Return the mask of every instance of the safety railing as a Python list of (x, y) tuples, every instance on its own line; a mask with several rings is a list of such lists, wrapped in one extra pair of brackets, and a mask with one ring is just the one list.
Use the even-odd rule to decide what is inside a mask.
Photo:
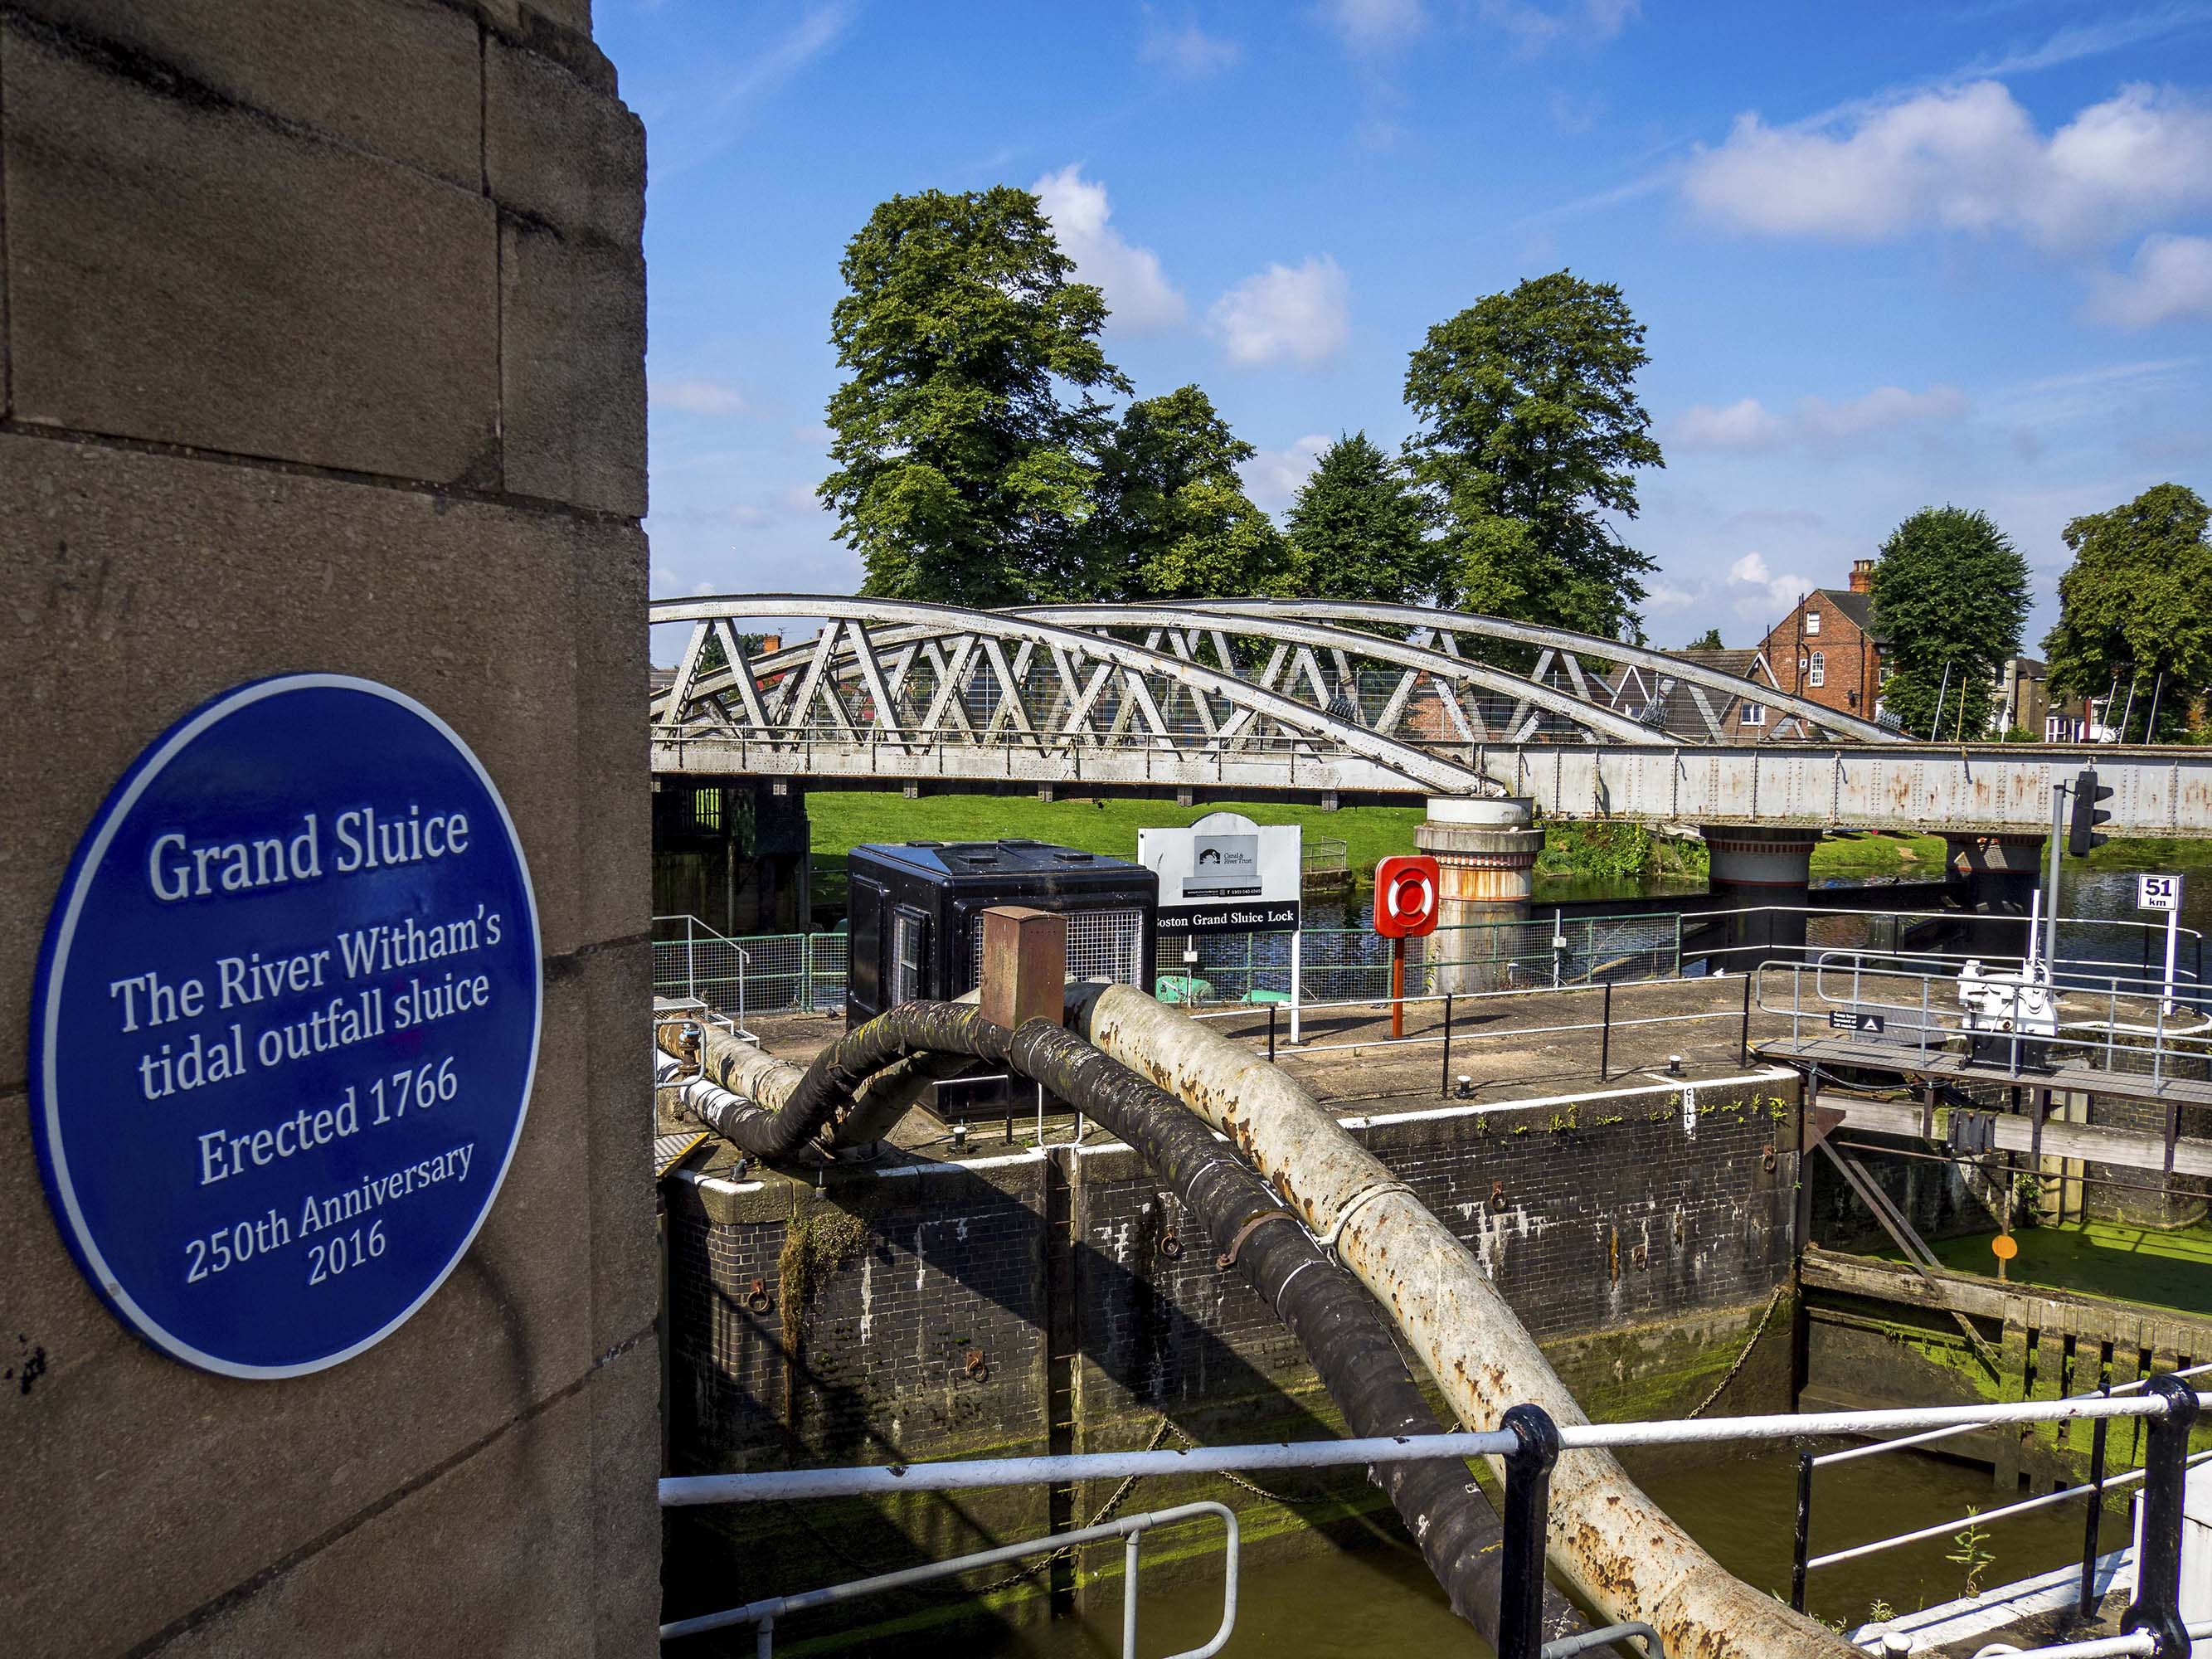
[[(1486, 1456), (1503, 1464), (1501, 1579), (1495, 1647), (1499, 1659), (1537, 1659), (1576, 1649), (1546, 1649), (1540, 1634), (1552, 1474), (1561, 1455), (1578, 1450), (1791, 1440), (2049, 1422), (2140, 1419), (2146, 1426), (2143, 1511), (2134, 1601), (2122, 1619), (2121, 1645), (2095, 1650), (2169, 1659), (2189, 1655), (2193, 1632), (2179, 1614), (2184, 1495), (2190, 1434), (2204, 1401), (2188, 1382), (2170, 1373), (2150, 1377), (2140, 1394), (1989, 1405), (1869, 1410), (1612, 1424), (1559, 1423), (1540, 1407), (1524, 1402), (1504, 1412), (1499, 1429), (1400, 1437), (797, 1469), (663, 1478), (659, 1498), (664, 1508), (732, 1503), (786, 1502), (1216, 1473), (1348, 1467)], [(663, 1639), (760, 1619), (765, 1601), (662, 1628)], [(1018, 1554), (1112, 1532), (1110, 1527), (1005, 1547)], [(2079, 1646), (2032, 1650), (2051, 1656), (2090, 1650)], [(974, 1556), (933, 1576), (984, 1563)]]
[(1223, 1618), (1213, 1637), (1203, 1645), (1173, 1655), (1170, 1659), (1212, 1659), (1233, 1634), (1237, 1603), (1239, 1532), (1236, 1514), (1220, 1502), (1198, 1501), (998, 1547), (791, 1595), (767, 1598), (721, 1612), (671, 1622), (660, 1628), (663, 1641), (750, 1624), (755, 1627), (757, 1659), (771, 1659), (777, 1621), (803, 1612), (928, 1583), (972, 1570), (1006, 1564), (1042, 1551), (1059, 1551), (1118, 1537), (1125, 1541), (1121, 1653), (1124, 1659), (1136, 1659), (1141, 1537), (1151, 1529), (1201, 1516), (1218, 1517), (1224, 1529)]
[(752, 1035), (746, 1028), (745, 997), (751, 957), (742, 945), (713, 930), (694, 915), (653, 917), (654, 994), (658, 997), (678, 998), (731, 1016), (736, 1034), (751, 1040)]
[[(2212, 1017), (2175, 1007), (2176, 986), (2154, 982), (2147, 995), (2130, 992), (2115, 979), (2100, 981), (2063, 962), (2047, 979), (1998, 962), (1972, 981), (1951, 973), (1891, 966), (1886, 958), (1849, 951), (1827, 951), (1811, 962), (1767, 963), (1756, 970), (1756, 1006), (1762, 1013), (1789, 1017), (1792, 1041), (1802, 1040), (1808, 1020), (1824, 1031), (1873, 1039), (1922, 1058), (1963, 1046), (1965, 1056), (2015, 1077), (2053, 1070), (2057, 1063), (2116, 1076), (2148, 1076), (2154, 1085), (2169, 1080), (2212, 1081)], [(1963, 998), (1970, 991), (1990, 999), (1988, 1007), (1972, 1012)]]
[[(1723, 971), (1775, 958), (1804, 960), (1832, 949), (1859, 950), (1871, 960), (1954, 963), (2028, 954), (2040, 941), (2031, 933), (2032, 917), (1943, 909), (1883, 910), (1856, 907), (1769, 905), (1684, 911), (1685, 957)], [(2166, 924), (2121, 918), (2060, 916), (2056, 926), (2061, 968), (2102, 983), (2110, 979), (2142, 989), (2163, 981)], [(2203, 991), (2203, 933), (2186, 927), (2177, 930), (2180, 949), (2173, 978), (2187, 1000), (2195, 1000)], [(1911, 936), (1947, 932), (1970, 934), (1978, 948), (1953, 950), (1914, 944)], [(1723, 925), (1739, 942), (1722, 943), (1695, 937), (1701, 932)]]
[(747, 935), (735, 939), (720, 934), (694, 916), (654, 918), (653, 963), (656, 995), (692, 997), (719, 1011), (738, 1013), (741, 1025), (747, 1015), (817, 1012), (842, 1006), (848, 972), (848, 937), (844, 933)]
[[(1680, 917), (1671, 914), (1565, 917), (1557, 912), (1534, 920), (1441, 926), (1426, 938), (1407, 941), (1406, 985), (1413, 993), (1441, 993), (1455, 976), (1513, 989), (1674, 978), (1680, 963)], [(1274, 1002), (1293, 995), (1291, 933), (1285, 931), (1193, 937), (1182, 933), (1159, 934), (1156, 955), (1162, 996), (1192, 1004)], [(1302, 1001), (1340, 1000), (1386, 992), (1391, 981), (1391, 944), (1366, 927), (1308, 927), (1297, 933), (1298, 994)], [(1185, 960), (1186, 949), (1196, 951), (1196, 961)]]
[[(1632, 996), (1660, 988), (1710, 987), (1710, 980), (1662, 980), (1560, 986), (1543, 992), (1540, 999), (1596, 998), (1596, 1018), (1564, 1022), (1470, 1029), (1457, 1023), (1465, 1010), (1498, 1001), (1530, 1002), (1532, 993), (1527, 990), (1451, 993), (1396, 998), (1383, 996), (1304, 1003), (1297, 1012), (1305, 1018), (1334, 1012), (1361, 1011), (1372, 1014), (1416, 1008), (1435, 1008), (1441, 1013), (1437, 1027), (1398, 1036), (1365, 1035), (1338, 1041), (1299, 1042), (1295, 1052), (1302, 1055), (1358, 1049), (1437, 1046), (1441, 1050), (1441, 1093), (1452, 1093), (1455, 1078), (1450, 1066), (1455, 1046), (1482, 1041), (1517, 1041), (1535, 1036), (1596, 1033), (1600, 1081), (1610, 1080), (1613, 1033), (1647, 1027), (1731, 1022), (1739, 1026), (1739, 1062), (1749, 1063), (1753, 981), (1745, 976), (1741, 1006), (1658, 1014), (1615, 1017), (1615, 989)], [(1191, 1016), (1199, 1022), (1247, 1022), (1231, 1035), (1259, 1038), (1270, 1061), (1278, 1060), (1280, 1040), (1289, 1034), (1288, 1007), (1272, 1006), (1209, 1010)]]
[[(1812, 1571), (1936, 1538), (1953, 1536), (1963, 1526), (1996, 1521), (2087, 1498), (2078, 1604), (2080, 1615), (2087, 1618), (2095, 1606), (2094, 1581), (2104, 1493), (2132, 1486), (2145, 1477), (2141, 1468), (2106, 1479), (2107, 1419), (2099, 1419), (2092, 1429), (2091, 1472), (2085, 1483), (1943, 1522), (1871, 1540), (1815, 1557), (1808, 1555), (1813, 1511), (1814, 1474), (1820, 1468), (1923, 1446), (1989, 1426), (1986, 1423), (1963, 1424), (1824, 1453), (1804, 1452), (1799, 1455), (1790, 1605), (1797, 1611), (1804, 1611), (1808, 1577)], [(2084, 1401), (2124, 1396), (2146, 1389), (2153, 1379), (2145, 1377), (2069, 1398)], [(2212, 1371), (2210, 1363), (2160, 1375), (2186, 1380)], [(2191, 1468), (2212, 1456), (2208, 1451), (2187, 1458)]]

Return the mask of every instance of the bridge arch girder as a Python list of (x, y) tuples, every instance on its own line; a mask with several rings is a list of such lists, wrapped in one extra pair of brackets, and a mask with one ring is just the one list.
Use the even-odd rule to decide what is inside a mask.
[[(1048, 754), (1081, 750), (1095, 757), (1157, 744), (1185, 754), (1303, 751), (1309, 762), (1334, 756), (1353, 762), (1344, 786), (1449, 795), (1497, 793), (1500, 787), (1471, 768), (1216, 668), (1123, 641), (1012, 612), (980, 611), (912, 601), (803, 594), (734, 594), (655, 602), (651, 622), (694, 625), (675, 684), (653, 702), (656, 764), (684, 748), (721, 738), (764, 747), (818, 741), (808, 722), (821, 706), (851, 743), (911, 752), (918, 746)], [(932, 703), (918, 730), (894, 724), (900, 694), (883, 666), (882, 650), (921, 653), (949, 640), (960, 672), (980, 653), (1012, 718), (980, 735), (966, 720), (940, 651)], [(1243, 732), (1170, 735), (1147, 685), (1158, 679), (1250, 715)], [(825, 625), (817, 639), (750, 660), (738, 647), (734, 623), (779, 618), (820, 618)], [(1015, 664), (1030, 664), (1044, 653), (1066, 695), (1054, 729), (1041, 730), (1022, 705), (1024, 676)], [(870, 691), (874, 714), (865, 729), (836, 694), (836, 684), (858, 681)], [(1103, 734), (1091, 722), (1108, 686), (1115, 681), (1116, 726)], [(732, 667), (704, 671), (705, 644), (718, 636)], [(780, 682), (764, 701), (763, 678)]]
[(1270, 621), (1304, 619), (1332, 623), (1356, 623), (1425, 630), (1434, 635), (1471, 634), (1574, 655), (1630, 665), (1795, 715), (1809, 727), (1833, 737), (1887, 744), (1913, 741), (1908, 735), (1811, 701), (1656, 649), (1541, 625), (1469, 613), (1446, 612), (1413, 606), (1321, 599), (1297, 600), (1236, 599), (1204, 601), (1205, 609), (1219, 616)]

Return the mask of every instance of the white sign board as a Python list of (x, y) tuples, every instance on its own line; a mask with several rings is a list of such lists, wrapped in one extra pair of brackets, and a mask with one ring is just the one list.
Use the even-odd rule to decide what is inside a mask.
[(2136, 908), (2142, 911), (2177, 912), (2180, 907), (2182, 878), (2178, 875), (2141, 874), (2136, 877)]
[(1214, 811), (1184, 829), (1140, 829), (1137, 859), (1159, 878), (1158, 927), (1161, 933), (1202, 933), (1291, 930), (1301, 925), (1302, 830), (1297, 826), (1261, 826), (1238, 814)]

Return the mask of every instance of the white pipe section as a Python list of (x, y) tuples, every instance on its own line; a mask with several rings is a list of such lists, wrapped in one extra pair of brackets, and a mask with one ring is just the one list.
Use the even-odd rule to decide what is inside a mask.
[(1548, 1555), (1563, 1576), (1609, 1623), (1644, 1622), (1657, 1627), (1675, 1659), (1853, 1659), (1856, 1652), (1838, 1635), (1731, 1576), (1636, 1485), (1607, 1452), (1581, 1439), (1588, 1419), (1465, 1244), (1288, 1074), (1222, 1035), (1125, 988), (1071, 988), (1075, 1024), (1100, 1048), (1181, 1099), (1232, 1140), (1317, 1237), (1333, 1239), (1339, 1260), (1377, 1297), (1468, 1428), (1493, 1429), (1510, 1406), (1523, 1401), (1543, 1407), (1571, 1440), (1552, 1479)]
[(989, 1459), (668, 1478), (659, 1480), (660, 1504), (673, 1507), (727, 1502), (758, 1502), (1017, 1486), (1069, 1484), (1083, 1480), (1253, 1470), (1349, 1466), (1504, 1455), (1518, 1443), (1510, 1431), (1460, 1432), (1437, 1435)]
[[(663, 1507), (953, 1490), (1195, 1473), (1329, 1467), (1506, 1455), (1518, 1443), (1509, 1431), (1493, 1431), (1155, 1450), (967, 1460), (666, 1478), (659, 1482)], [(2166, 1407), (2160, 1398), (2089, 1399), (2078, 1401), (2025, 1401), (2004, 1405), (1749, 1416), (1662, 1422), (1562, 1425), (1560, 1438), (1567, 1449), (1797, 1438), (1876, 1429), (2162, 1415)], [(2026, 1508), (2075, 1494), (2079, 1488), (2031, 1501)]]

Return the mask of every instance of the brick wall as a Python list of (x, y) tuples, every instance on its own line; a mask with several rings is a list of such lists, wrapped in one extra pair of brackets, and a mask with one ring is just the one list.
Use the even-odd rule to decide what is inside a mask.
[[(1815, 591), (1772, 629), (1760, 645), (1781, 690), (1864, 719), (1872, 719), (1880, 686), (1880, 652), (1860, 628), (1825, 592)], [(1813, 651), (1823, 653), (1823, 684), (1811, 684), (1809, 662)], [(1808, 612), (1821, 617), (1818, 635), (1805, 635), (1802, 621)], [(1808, 665), (1800, 668), (1801, 657)]]

